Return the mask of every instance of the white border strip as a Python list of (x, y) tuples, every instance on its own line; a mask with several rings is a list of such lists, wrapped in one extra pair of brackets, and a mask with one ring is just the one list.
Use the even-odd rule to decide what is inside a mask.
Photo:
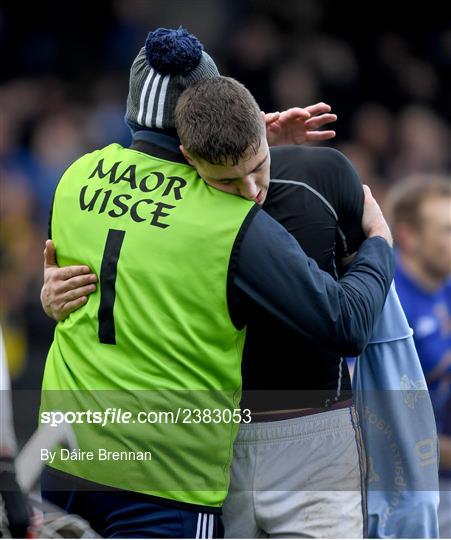
[(147, 101), (148, 106), (144, 125), (148, 127), (151, 127), (151, 123), (153, 111), (154, 100), (159, 81), (160, 81), (161, 77), (160, 73), (156, 73), (156, 75), (152, 83), (152, 85), (149, 97)]
[(151, 68), (144, 84), (143, 88), (141, 92), (140, 100), (139, 109), (137, 120), (138, 124), (142, 124), (143, 117), (144, 113), (144, 108), (145, 98), (150, 81), (152, 77), (154, 71), (153, 68)]
[(162, 123), (163, 119), (164, 106), (167, 90), (168, 84), (170, 79), (170, 75), (168, 73), (163, 79), (162, 85), (159, 97), (158, 107), (156, 119), (156, 127), (161, 128), (163, 127)]

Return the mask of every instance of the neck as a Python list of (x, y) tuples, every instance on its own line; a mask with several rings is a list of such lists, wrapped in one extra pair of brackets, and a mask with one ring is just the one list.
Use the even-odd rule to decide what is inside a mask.
[(431, 275), (431, 273), (427, 271), (415, 257), (401, 253), (400, 258), (403, 267), (406, 271), (421, 287), (430, 292), (434, 292), (442, 286), (443, 282), (443, 278), (439, 276)]

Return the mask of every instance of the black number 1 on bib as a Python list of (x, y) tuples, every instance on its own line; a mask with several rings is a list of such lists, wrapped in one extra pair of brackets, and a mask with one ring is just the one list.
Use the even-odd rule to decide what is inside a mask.
[(100, 303), (98, 313), (98, 317), (99, 325), (98, 330), (99, 342), (107, 344), (116, 344), (116, 336), (113, 310), (116, 296), (116, 291), (115, 286), (117, 274), (117, 266), (125, 233), (123, 230), (110, 229), (108, 233), (103, 255), (100, 276)]

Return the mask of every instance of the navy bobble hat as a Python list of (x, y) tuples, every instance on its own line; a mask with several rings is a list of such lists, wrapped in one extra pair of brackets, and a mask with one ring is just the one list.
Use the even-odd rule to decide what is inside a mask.
[(213, 60), (203, 49), (202, 45), (196, 37), (183, 28), (175, 29), (160, 28), (149, 33), (144, 46), (139, 52), (132, 65), (130, 73), (128, 98), (125, 119), (127, 123), (149, 128), (155, 128), (166, 129), (175, 128), (174, 112), (178, 98), (187, 87), (200, 80), (219, 76), (218, 70)]

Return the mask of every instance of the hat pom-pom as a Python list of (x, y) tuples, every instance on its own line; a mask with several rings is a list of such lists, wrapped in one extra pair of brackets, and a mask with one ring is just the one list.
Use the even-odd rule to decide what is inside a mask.
[(157, 71), (162, 74), (181, 75), (185, 76), (198, 66), (202, 56), (203, 47), (199, 40), (185, 29), (181, 27), (178, 30), (161, 28), (149, 33), (145, 43), (146, 57), (148, 64)]

